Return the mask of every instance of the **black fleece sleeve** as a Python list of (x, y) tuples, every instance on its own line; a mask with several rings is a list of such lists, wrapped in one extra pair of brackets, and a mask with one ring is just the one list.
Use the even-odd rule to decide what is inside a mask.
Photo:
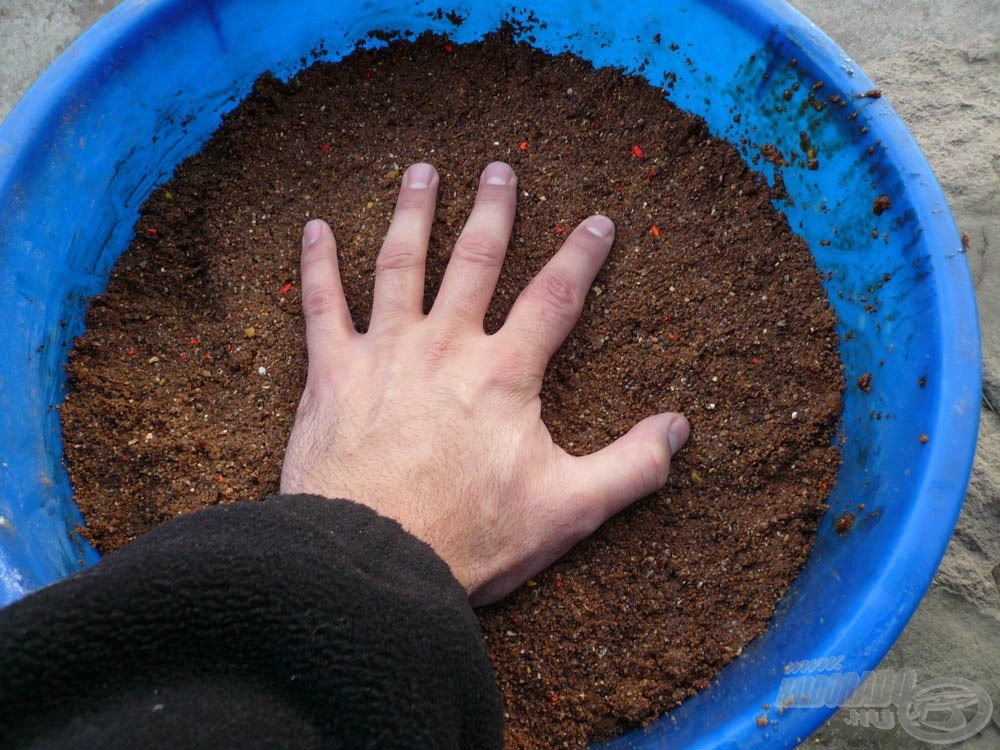
[(275, 747), (396, 748), (496, 748), (502, 747), (502, 707), (477, 620), (460, 585), (430, 547), (363, 505), (308, 496), (281, 496), (262, 502), (220, 506), (168, 522), (95, 566), (0, 610), (0, 746), (79, 748)]

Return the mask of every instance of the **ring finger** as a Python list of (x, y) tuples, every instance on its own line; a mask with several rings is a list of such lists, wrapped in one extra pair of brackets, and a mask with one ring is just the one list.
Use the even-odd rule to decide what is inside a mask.
[(405, 173), (389, 229), (377, 259), (372, 312), (369, 330), (390, 327), (400, 322), (408, 322), (419, 319), (423, 314), (424, 277), (427, 251), (434, 215), (439, 178), (435, 169), (429, 164), (419, 163), (411, 166)]

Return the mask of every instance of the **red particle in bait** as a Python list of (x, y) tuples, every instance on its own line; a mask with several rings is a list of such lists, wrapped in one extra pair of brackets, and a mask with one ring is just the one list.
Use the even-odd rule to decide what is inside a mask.
[(644, 150), (638, 145), (632, 145), (631, 152), (634, 157), (641, 159), (645, 157)]
[(287, 282), (281, 287), (280, 292), (281, 295), (285, 295), (292, 290), (294, 286), (291, 282)]

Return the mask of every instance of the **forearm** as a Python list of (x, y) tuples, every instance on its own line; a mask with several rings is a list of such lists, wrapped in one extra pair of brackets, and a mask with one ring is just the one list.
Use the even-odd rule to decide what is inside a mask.
[(502, 709), (476, 620), (461, 586), (429, 547), (363, 506), (302, 495), (218, 507), (165, 524), (91, 569), (37, 593), (0, 612), (0, 737), (53, 731), (73, 716), (87, 725), (121, 739), (122, 728), (139, 733), (148, 745), (165, 728), (171, 745), (184, 744), (178, 730), (200, 733), (190, 739), (218, 738), (220, 731), (242, 732), (241, 738), (265, 745), (262, 733), (276, 732), (275, 740), (342, 744), (346, 746), (481, 747), (501, 746)]

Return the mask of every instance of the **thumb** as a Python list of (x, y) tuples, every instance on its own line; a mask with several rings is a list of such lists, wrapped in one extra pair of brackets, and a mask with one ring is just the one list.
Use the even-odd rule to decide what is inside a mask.
[(590, 534), (608, 519), (632, 503), (662, 488), (667, 480), (672, 456), (686, 443), (690, 432), (689, 423), (683, 415), (676, 413), (662, 413), (642, 419), (627, 433), (597, 452), (585, 456), (573, 458), (572, 474), (576, 491), (567, 493), (565, 497), (574, 498), (575, 507), (565, 509), (567, 518), (574, 518), (582, 538)]

